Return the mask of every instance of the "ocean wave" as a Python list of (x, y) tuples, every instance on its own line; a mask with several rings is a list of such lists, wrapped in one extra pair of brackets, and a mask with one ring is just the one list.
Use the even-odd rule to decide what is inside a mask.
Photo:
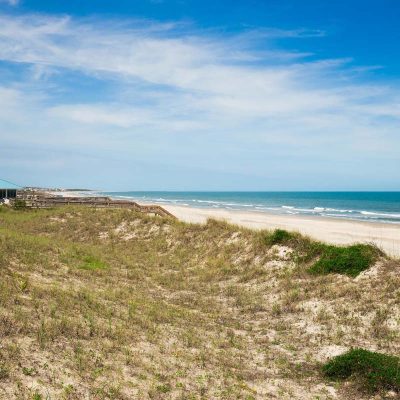
[(353, 213), (358, 212), (354, 210), (340, 209), (320, 207), (306, 208), (297, 208), (293, 206), (282, 206), (280, 207), (286, 210), (294, 210), (300, 212), (310, 213), (314, 214), (317, 213), (317, 214), (326, 212), (347, 213)]
[(352, 213), (357, 211), (354, 210), (340, 209), (330, 208), (325, 208), (326, 211), (334, 212), (347, 213)]
[(273, 207), (259, 206), (255, 206), (255, 209), (262, 210), (281, 211), (280, 210), (282, 209), (279, 207)]
[[(400, 223), (399, 203), (387, 206), (386, 204), (380, 203), (370, 204), (361, 198), (359, 202), (351, 199), (347, 202), (345, 198), (339, 202), (334, 198), (327, 198), (315, 199), (314, 205), (312, 199), (305, 199), (300, 197), (297, 202), (295, 197), (285, 199), (286, 194), (281, 198), (267, 197), (263, 198), (249, 194), (249, 196), (244, 195), (220, 196), (212, 194), (207, 198), (206, 193), (197, 195), (193, 193), (183, 193), (181, 198), (178, 192), (174, 194), (162, 193), (148, 193), (122, 192), (118, 193), (102, 192), (97, 193), (103, 195), (108, 195), (114, 198), (142, 201), (147, 203), (152, 202), (159, 204), (175, 204), (179, 206), (219, 209), (227, 209), (271, 213), (287, 215), (326, 216), (326, 217), (364, 221), (392, 223)], [(381, 204), (385, 211), (379, 211)]]
[(376, 218), (382, 217), (387, 218), (400, 218), (400, 214), (385, 213), (381, 212), (362, 211), (360, 212), (363, 216), (364, 215), (370, 216)]
[(218, 204), (223, 204), (223, 202), (219, 201), (205, 200), (193, 199), (190, 201), (201, 203)]

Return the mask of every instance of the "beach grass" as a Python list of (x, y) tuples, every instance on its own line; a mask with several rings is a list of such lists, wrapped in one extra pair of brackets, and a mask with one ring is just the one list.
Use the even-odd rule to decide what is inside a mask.
[[(175, 220), (139, 214), (129, 210), (99, 210), (80, 207), (69, 207), (51, 210), (14, 210), (3, 207), (0, 213), (0, 399), (31, 399), (35, 396), (52, 399), (180, 399), (257, 399), (270, 398), (293, 399), (330, 399), (330, 392), (343, 399), (341, 388), (326, 381), (319, 372), (319, 363), (333, 352), (344, 352), (356, 343), (359, 347), (378, 348), (388, 354), (398, 354), (400, 350), (399, 331), (394, 324), (399, 318), (398, 288), (400, 284), (398, 261), (379, 256), (376, 273), (357, 281), (346, 274), (311, 274), (308, 268), (321, 258), (321, 244), (295, 233), (274, 243), (264, 241), (272, 232), (258, 232), (211, 219), (204, 225), (188, 224)], [(357, 392), (353, 398), (364, 398)]]
[(284, 244), (288, 244), (294, 240), (298, 236), (294, 233), (292, 233), (282, 229), (275, 229), (275, 230), (265, 236), (265, 243), (268, 245)]

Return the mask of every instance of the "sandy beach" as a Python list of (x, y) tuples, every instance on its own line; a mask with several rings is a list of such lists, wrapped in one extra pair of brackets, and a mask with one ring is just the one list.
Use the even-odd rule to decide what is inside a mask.
[(163, 207), (180, 219), (187, 222), (198, 223), (204, 223), (209, 218), (221, 219), (231, 223), (255, 229), (274, 229), (279, 228), (291, 231), (297, 231), (316, 239), (330, 243), (339, 244), (348, 244), (360, 242), (367, 243), (374, 243), (388, 254), (394, 257), (400, 257), (400, 225), (396, 224), (390, 224), (344, 220), (329, 218), (271, 214), (263, 212), (251, 212), (227, 210), (218, 210), (202, 208), (185, 207), (172, 205), (163, 205)]

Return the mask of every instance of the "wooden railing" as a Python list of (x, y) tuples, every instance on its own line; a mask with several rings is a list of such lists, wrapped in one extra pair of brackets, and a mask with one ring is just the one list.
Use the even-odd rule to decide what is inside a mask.
[(82, 197), (66, 197), (50, 195), (44, 192), (30, 192), (27, 191), (18, 193), (17, 200), (21, 200), (25, 202), (26, 207), (33, 208), (49, 208), (70, 205), (80, 205), (97, 208), (128, 208), (140, 212), (158, 215), (164, 217), (169, 217), (176, 218), (174, 215), (159, 205), (141, 205), (133, 201), (121, 200), (115, 200), (108, 197), (99, 196), (97, 197), (92, 196)]

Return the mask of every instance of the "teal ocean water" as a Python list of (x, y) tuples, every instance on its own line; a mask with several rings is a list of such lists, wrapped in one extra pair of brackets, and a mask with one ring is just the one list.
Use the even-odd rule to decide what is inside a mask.
[(171, 204), (183, 206), (220, 209), (241, 210), (292, 215), (298, 215), (319, 216), (335, 218), (400, 224), (400, 192), (160, 192), (144, 192), (129, 191), (125, 192), (107, 192), (106, 194), (115, 198), (133, 199), (142, 202), (149, 202), (159, 204)]

